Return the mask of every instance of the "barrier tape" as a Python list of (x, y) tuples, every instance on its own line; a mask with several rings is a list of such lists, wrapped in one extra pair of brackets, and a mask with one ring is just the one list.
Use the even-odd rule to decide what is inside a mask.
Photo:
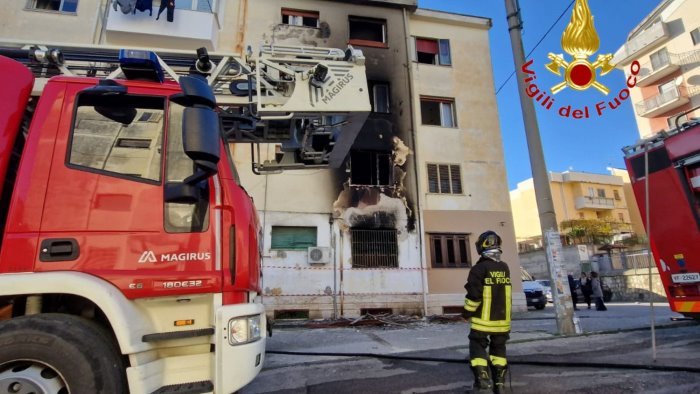
[[(403, 270), (414, 271), (419, 271), (428, 270), (425, 268), (390, 268), (382, 267), (380, 268), (354, 268), (344, 269), (344, 271), (399, 271)], [(280, 269), (308, 270), (334, 270), (333, 268), (327, 267), (312, 267), (290, 266), (272, 266), (264, 265), (263, 268)]]

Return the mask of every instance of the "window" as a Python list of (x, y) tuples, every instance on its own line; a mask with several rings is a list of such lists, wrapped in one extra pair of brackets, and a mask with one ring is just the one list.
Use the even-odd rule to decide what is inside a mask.
[(415, 60), (420, 63), (438, 65), (443, 65), (447, 66), (451, 65), (451, 54), (449, 40), (442, 39), (415, 38), (415, 47), (416, 51), (415, 56)]
[(352, 256), (352, 264), (353, 268), (398, 268), (398, 248), (397, 231), (394, 229), (374, 229), (352, 228), (351, 231)]
[(459, 165), (438, 164), (427, 164), (428, 178), (428, 187), (430, 193), (450, 194), (462, 194), (463, 192), (461, 182), (461, 174)]
[(471, 267), (470, 257), (469, 238), (468, 234), (429, 234), (430, 242), (430, 251), (432, 267), (437, 268), (466, 268)]
[(353, 45), (388, 48), (387, 41), (387, 33), (386, 20), (382, 19), (366, 18), (363, 17), (349, 16), (349, 43)]
[[(161, 179), (161, 152), (164, 123), (163, 118), (165, 102), (163, 98), (133, 95), (111, 96), (98, 96), (87, 94), (79, 94), (77, 102), (77, 108), (72, 133), (68, 161), (69, 165), (92, 171), (153, 183), (159, 183)], [(131, 112), (135, 116), (132, 121), (124, 118), (124, 113)], [(142, 121), (146, 116), (148, 120)]]
[(387, 152), (361, 151), (351, 151), (351, 184), (356, 185), (388, 186), (392, 184), (392, 175), (393, 171), (392, 154)]
[(370, 82), (370, 88), (372, 93), (370, 97), (371, 104), (373, 112), (378, 113), (390, 113), (390, 91), (389, 84), (385, 82)]
[(588, 193), (589, 197), (595, 197), (595, 192), (594, 188), (590, 187), (588, 189)]
[(670, 99), (677, 96), (679, 94), (678, 93), (675, 80), (673, 80), (666, 83), (659, 85), (658, 87), (660, 94), (666, 98)]
[(669, 58), (668, 49), (664, 48), (650, 55), (650, 57), (653, 70), (657, 70), (669, 64)]
[(309, 247), (317, 246), (317, 227), (304, 227), (282, 226), (273, 226), (271, 232), (271, 249), (276, 250), (305, 250)]
[(694, 45), (698, 45), (700, 42), (700, 28), (696, 28), (690, 32), (691, 38)]
[(667, 122), (669, 130), (677, 129), (676, 128), (676, 119), (678, 119), (678, 126), (681, 126), (689, 121), (689, 114), (686, 114), (679, 116), (681, 114), (676, 114), (668, 118), (667, 117)]
[(618, 218), (620, 222), (624, 222), (625, 221), (624, 214), (622, 213), (618, 213)]
[(579, 219), (584, 219), (585, 215), (584, 217), (584, 213), (580, 212), (578, 213)]
[(604, 189), (597, 189), (597, 196), (600, 198), (605, 198), (606, 196), (606, 194)]
[(27, 8), (30, 9), (46, 11), (51, 11), (69, 13), (77, 13), (78, 0), (30, 0), (27, 4)]
[(283, 8), (281, 12), (282, 14), (282, 23), (295, 26), (301, 26), (317, 28), (319, 27), (319, 12), (315, 11), (306, 11), (302, 10), (290, 9)]
[(622, 200), (621, 199), (620, 195), (618, 190), (613, 190), (614, 195), (614, 199), (618, 201)]
[(204, 12), (214, 13), (216, 10), (216, 0), (175, 0), (175, 8), (178, 9), (190, 10)]
[(420, 101), (421, 107), (421, 117), (423, 125), (429, 125), (453, 128), (457, 126), (454, 110), (454, 99), (427, 97), (421, 97)]

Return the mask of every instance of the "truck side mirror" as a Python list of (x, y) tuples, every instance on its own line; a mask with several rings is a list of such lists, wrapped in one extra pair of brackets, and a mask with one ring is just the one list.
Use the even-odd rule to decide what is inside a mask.
[(194, 107), (184, 109), (182, 125), (183, 131), (183, 145), (185, 153), (194, 161), (196, 169), (194, 174), (185, 179), (183, 183), (192, 185), (217, 173), (217, 164), (220, 159), (220, 143), (221, 139), (219, 117), (211, 108)]

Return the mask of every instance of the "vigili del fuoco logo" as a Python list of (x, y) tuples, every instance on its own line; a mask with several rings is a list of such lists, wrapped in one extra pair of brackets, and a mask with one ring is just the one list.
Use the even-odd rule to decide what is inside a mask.
[(531, 68), (535, 60), (530, 60), (522, 66), (522, 71), (525, 75), (526, 94), (547, 110), (554, 110), (561, 116), (566, 118), (583, 119), (589, 118), (593, 115), (602, 116), (606, 110), (616, 110), (630, 95), (629, 88), (636, 86), (636, 76), (640, 70), (640, 64), (636, 61), (631, 64), (631, 75), (627, 82), (627, 87), (622, 89), (616, 96), (596, 103), (594, 109), (587, 105), (581, 108), (574, 108), (570, 105), (562, 104), (555, 106), (555, 95), (568, 88), (577, 91), (583, 91), (593, 88), (606, 96), (610, 94), (610, 89), (597, 79), (613, 71), (615, 66), (612, 62), (613, 54), (599, 54), (594, 61), (589, 60), (600, 49), (600, 39), (594, 24), (594, 18), (590, 10), (587, 0), (576, 0), (571, 19), (562, 36), (561, 41), (562, 49), (571, 56), (570, 60), (563, 54), (548, 53), (549, 62), (545, 67), (549, 72), (562, 77), (562, 81), (550, 88), (550, 93), (540, 88), (535, 82), (537, 75)]

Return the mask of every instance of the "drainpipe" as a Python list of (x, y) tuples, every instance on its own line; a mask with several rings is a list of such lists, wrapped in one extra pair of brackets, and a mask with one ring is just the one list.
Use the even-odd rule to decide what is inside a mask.
[(340, 257), (339, 270), (340, 281), (339, 285), (340, 299), (340, 317), (344, 317), (344, 303), (343, 280), (343, 275), (344, 257), (343, 259), (344, 244), (343, 229), (339, 228), (339, 253)]
[[(104, 33), (106, 30), (106, 25), (108, 17), (109, 9), (112, 0), (102, 0), (102, 4), (104, 8), (102, 15), (100, 26), (99, 35), (96, 41), (93, 35), (93, 44), (97, 44), (101, 45), (103, 42)], [(98, 15), (99, 13), (99, 7), (98, 9)]]
[(333, 213), (329, 214), (330, 243), (332, 248), (333, 260), (333, 291), (332, 296), (333, 310), (333, 314), (332, 319), (338, 319), (337, 298), (337, 247), (336, 238), (334, 232), (334, 220)]
[(418, 148), (416, 144), (416, 129), (417, 121), (414, 106), (413, 72), (410, 51), (411, 47), (410, 42), (411, 37), (408, 22), (408, 16), (407, 11), (404, 7), (403, 12), (403, 19), (406, 43), (406, 61), (408, 73), (409, 107), (411, 115), (411, 131), (410, 135), (414, 153), (414, 164), (413, 168), (415, 180), (416, 204), (416, 208), (415, 212), (416, 218), (420, 257), (421, 284), (423, 300), (423, 315), (425, 319), (428, 315), (427, 294), (427, 269), (424, 264), (426, 259), (425, 256), (425, 249), (423, 233), (423, 216), (421, 212), (421, 202), (422, 196), (419, 189), (419, 185), (420, 181), (418, 171), (419, 160), (418, 159)]

